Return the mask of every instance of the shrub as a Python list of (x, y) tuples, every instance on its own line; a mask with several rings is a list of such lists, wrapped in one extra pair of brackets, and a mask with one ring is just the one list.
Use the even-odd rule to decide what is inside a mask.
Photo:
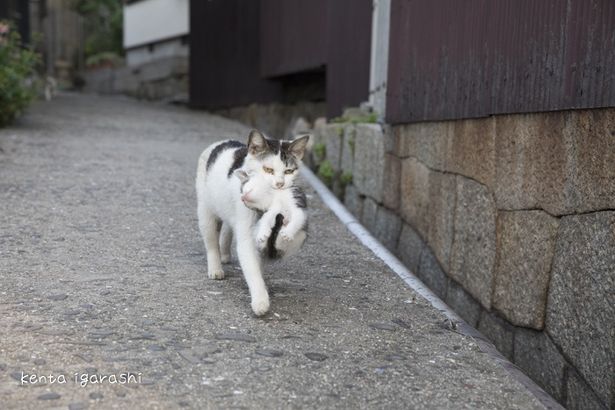
[(317, 174), (320, 178), (328, 187), (332, 187), (335, 175), (335, 172), (332, 166), (328, 160), (324, 160), (319, 166)]
[[(89, 61), (88, 66), (99, 66), (100, 60), (104, 60), (104, 65), (110, 63), (115, 64), (117, 59), (124, 53), (122, 42), (123, 32), (123, 2), (116, 0), (72, 0), (73, 9), (83, 17), (86, 35), (85, 42), (85, 56)], [(116, 55), (110, 61), (109, 58), (112, 54)]]
[(39, 56), (32, 49), (23, 47), (19, 34), (10, 23), (0, 21), (0, 127), (7, 124), (23, 111), (36, 96), (35, 81), (36, 67), (39, 62)]
[(326, 145), (323, 143), (318, 143), (313, 145), (314, 160), (318, 163), (324, 160), (326, 156)]
[(340, 178), (340, 182), (342, 186), (342, 187), (346, 187), (348, 184), (352, 183), (353, 176), (352, 173), (348, 172), (344, 172), (341, 176)]

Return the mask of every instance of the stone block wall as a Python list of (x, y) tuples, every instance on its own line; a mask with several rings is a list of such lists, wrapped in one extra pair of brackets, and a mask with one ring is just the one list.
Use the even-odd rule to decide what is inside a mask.
[(349, 210), (418, 276), (467, 321), (493, 341), (497, 348), (558, 400), (571, 409), (615, 409), (615, 108), (518, 115), (503, 115), (486, 118), (389, 126), (374, 124), (321, 124), (314, 129), (316, 146), (309, 161), (342, 199)]
[(87, 71), (85, 75), (85, 85), (83, 91), (91, 93), (104, 94), (124, 94), (141, 99), (156, 100), (187, 101), (188, 93), (188, 57), (174, 56), (161, 59), (143, 64), (139, 66), (126, 66), (115, 68), (103, 68)]

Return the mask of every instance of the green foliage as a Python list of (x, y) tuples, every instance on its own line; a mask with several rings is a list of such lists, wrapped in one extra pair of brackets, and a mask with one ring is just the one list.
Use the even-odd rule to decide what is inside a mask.
[(354, 156), (355, 150), (355, 144), (356, 132), (357, 132), (355, 128), (353, 128), (349, 134), (349, 139), (348, 137), (347, 142), (353, 156)]
[(85, 32), (87, 33), (85, 41), (85, 53), (86, 59), (106, 52), (113, 53), (119, 56), (123, 54), (123, 46), (122, 42), (123, 30), (123, 10), (122, 1), (118, 0), (73, 0), (73, 9), (83, 16), (85, 21)]
[(36, 68), (40, 61), (40, 56), (31, 49), (22, 46), (20, 35), (10, 23), (0, 21), (0, 126), (5, 126), (23, 111), (37, 95), (35, 83)]
[(324, 160), (326, 156), (326, 145), (323, 143), (318, 143), (313, 145), (313, 151), (315, 158), (316, 162), (319, 162)]
[(331, 164), (328, 160), (324, 160), (320, 165), (317, 173), (319, 177), (327, 186), (331, 187), (335, 176), (335, 172)]
[(367, 114), (363, 115), (351, 116), (346, 117), (346, 116), (337, 117), (330, 120), (331, 123), (348, 123), (352, 124), (365, 123), (376, 123), (378, 119), (378, 114), (374, 112)]
[(107, 66), (114, 67), (119, 65), (121, 61), (121, 57), (117, 54), (113, 52), (103, 52), (89, 56), (86, 60), (86, 66), (91, 67), (100, 67)]
[(344, 187), (352, 182), (353, 177), (352, 173), (348, 172), (344, 172), (341, 176), (340, 179), (341, 186)]

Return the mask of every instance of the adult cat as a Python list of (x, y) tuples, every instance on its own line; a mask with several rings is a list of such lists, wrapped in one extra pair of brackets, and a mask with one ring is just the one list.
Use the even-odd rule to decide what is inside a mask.
[(258, 173), (269, 182), (273, 189), (285, 189), (293, 185), (309, 136), (304, 136), (293, 141), (280, 141), (266, 138), (258, 131), (254, 130), (249, 133), (247, 146), (238, 141), (229, 140), (216, 143), (206, 148), (199, 158), (197, 170), (196, 185), (198, 206), (197, 211), (200, 230), (206, 247), (208, 276), (212, 279), (224, 279), (223, 262), (228, 260), (230, 253), (231, 229), (236, 238), (238, 259), (250, 292), (252, 310), (258, 316), (265, 314), (269, 309), (270, 304), (268, 292), (263, 278), (261, 259), (255, 243), (252, 231), (257, 219), (257, 213), (245, 206), (241, 199), (241, 182), (234, 174), (235, 170), (241, 168), (251, 173)]

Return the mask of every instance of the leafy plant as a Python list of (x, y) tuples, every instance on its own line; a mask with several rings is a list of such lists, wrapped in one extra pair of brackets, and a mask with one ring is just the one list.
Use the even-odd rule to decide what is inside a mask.
[(323, 160), (326, 156), (326, 145), (323, 143), (318, 143), (313, 145), (313, 151), (315, 158), (316, 162), (319, 162)]
[(335, 175), (335, 172), (331, 164), (328, 160), (324, 160), (320, 165), (317, 173), (320, 178), (327, 186), (331, 187), (333, 183)]
[(24, 110), (35, 97), (37, 93), (35, 85), (36, 68), (40, 61), (39, 55), (31, 49), (22, 46), (20, 35), (9, 22), (0, 21), (0, 126), (4, 126), (10, 122)]
[(347, 142), (353, 156), (354, 156), (355, 150), (355, 140), (357, 131), (354, 127), (349, 134), (349, 136), (347, 140)]
[(344, 187), (352, 182), (353, 178), (353, 176), (351, 172), (345, 172), (341, 175), (340, 180), (341, 186)]
[(331, 123), (348, 123), (352, 124), (367, 123), (377, 123), (378, 119), (378, 114), (374, 112), (368, 113), (360, 115), (344, 116), (337, 117), (330, 120)]
[(86, 67), (114, 67), (119, 65), (122, 60), (120, 56), (113, 52), (103, 52), (89, 56), (86, 60)]
[(88, 58), (105, 52), (114, 53), (119, 56), (123, 54), (123, 46), (122, 41), (123, 31), (123, 2), (119, 0), (73, 0), (73, 9), (84, 17), (87, 36), (85, 40), (85, 57)]

